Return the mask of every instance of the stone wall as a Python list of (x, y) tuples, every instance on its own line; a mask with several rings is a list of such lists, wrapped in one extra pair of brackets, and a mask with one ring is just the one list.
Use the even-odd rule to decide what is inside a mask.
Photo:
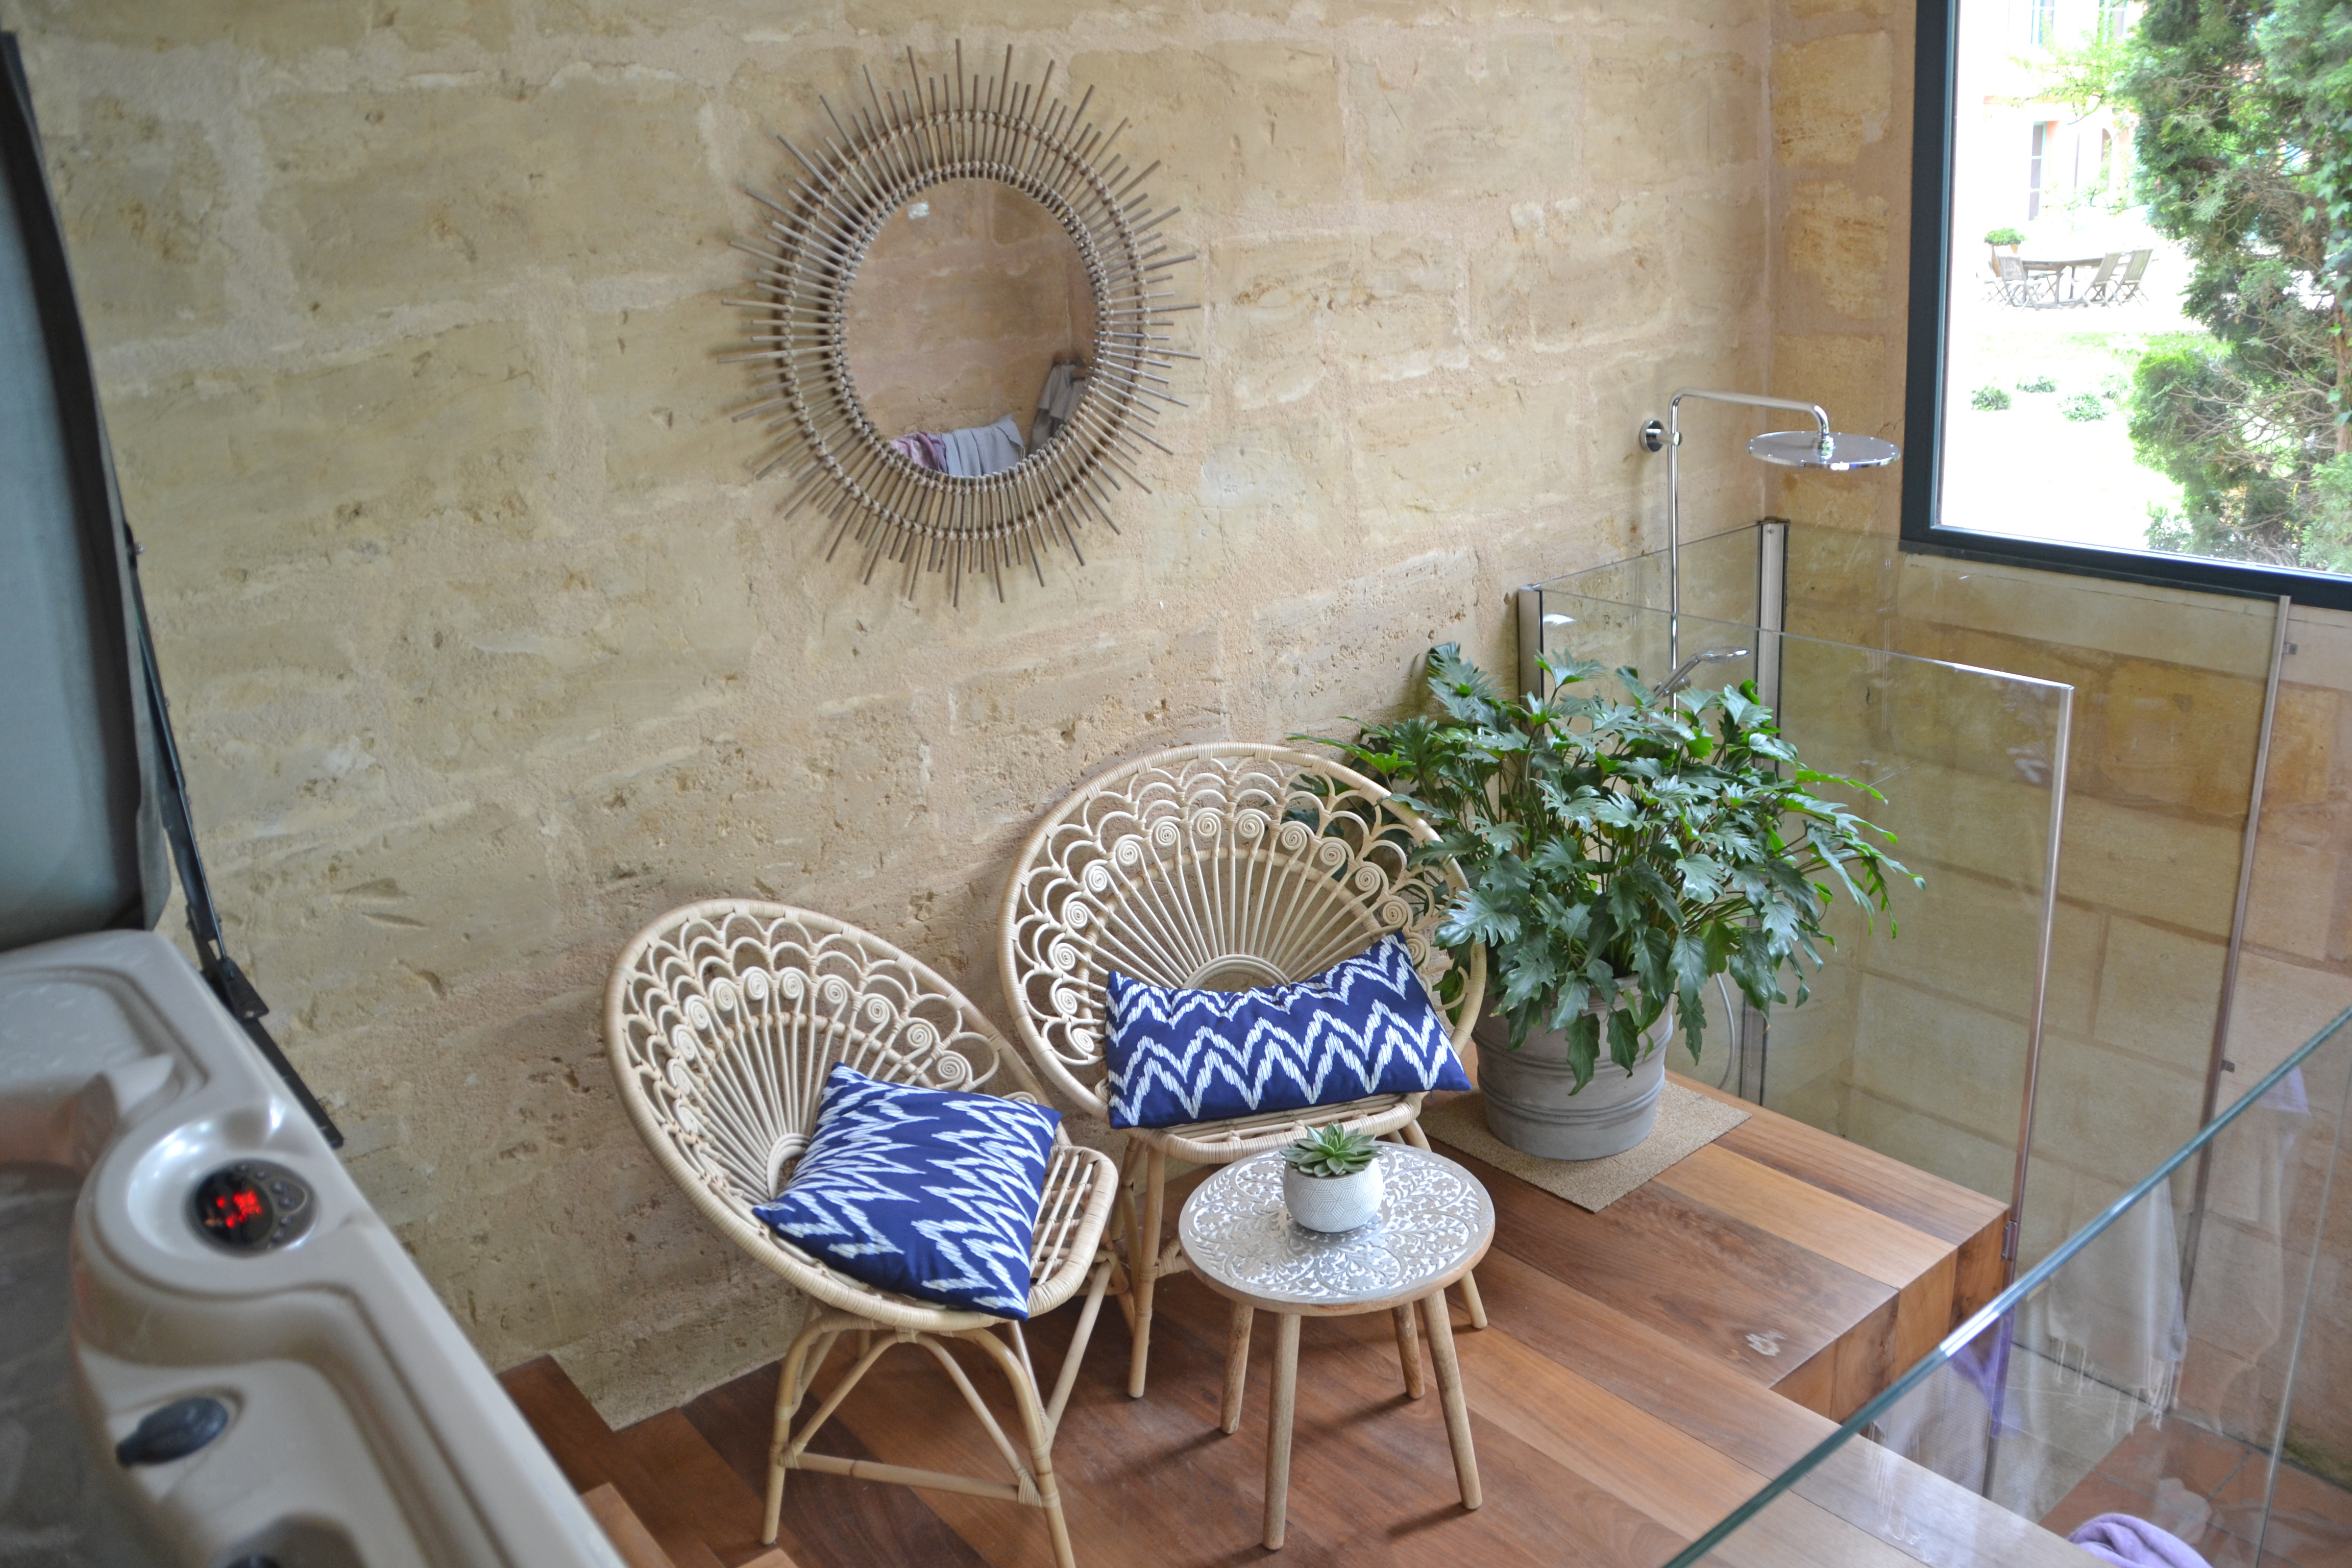
[[(1768, 16), (1750, 0), (1329, 0), (1322, 5), (684, 0), (0, 0), (0, 22), (21, 35), (207, 847), (236, 950), (274, 1004), (273, 1025), (350, 1134), (349, 1165), (493, 1366), (552, 1350), (617, 1422), (776, 1354), (795, 1310), (776, 1281), (708, 1233), (645, 1155), (614, 1101), (599, 1040), (599, 986), (620, 942), (666, 908), (722, 892), (797, 900), (864, 924), (929, 959), (996, 1009), (992, 912), (1014, 848), (1034, 816), (1093, 769), (1150, 747), (1211, 737), (1278, 737), (1395, 706), (1431, 640), (1454, 636), (1504, 661), (1507, 585), (1629, 553), (1661, 524), (1663, 473), (1631, 440), (1675, 384), (1758, 384), (1774, 356), (1767, 310), (1766, 190), (1797, 158), (1842, 168), (1886, 139), (1889, 116), (1811, 88), (1768, 107)], [(785, 156), (766, 133), (814, 127), (816, 102), (912, 47), (935, 62), (960, 35), (974, 59), (1056, 60), (1164, 171), (1204, 310), (1165, 458), (1078, 568), (993, 599), (863, 588), (742, 465), (754, 437), (720, 416), (747, 398), (721, 296), (744, 276), (729, 245)], [(1821, 80), (1900, 52), (1870, 17), (1802, 11), (1783, 50)], [(1762, 488), (1721, 426), (1687, 449), (1694, 505), (1747, 521)], [(1850, 172), (1799, 189), (1829, 255), (1887, 184)], [(1798, 353), (1858, 363), (1796, 327)]]

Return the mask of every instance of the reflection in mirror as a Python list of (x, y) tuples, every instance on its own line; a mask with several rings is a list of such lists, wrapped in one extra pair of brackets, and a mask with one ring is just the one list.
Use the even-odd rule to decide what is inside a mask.
[(869, 422), (902, 454), (919, 466), (967, 477), (999, 471), (1051, 441), (1083, 391), (1095, 328), (1093, 295), (1079, 249), (1048, 211), (1020, 190), (991, 180), (961, 178), (929, 187), (887, 219), (858, 268), (846, 312), (845, 345), (851, 375)]

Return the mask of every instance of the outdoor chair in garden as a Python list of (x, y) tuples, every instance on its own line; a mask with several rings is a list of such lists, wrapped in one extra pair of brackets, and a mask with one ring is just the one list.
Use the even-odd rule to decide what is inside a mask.
[[(1108, 1121), (1108, 973), (1160, 986), (1232, 990), (1302, 981), (1397, 932), (1449, 1026), (1458, 1054), (1477, 1021), (1486, 978), (1483, 949), (1458, 966), (1434, 939), (1462, 876), (1451, 862), (1413, 864), (1412, 851), (1436, 835), (1377, 783), (1334, 763), (1278, 745), (1227, 742), (1189, 746), (1136, 759), (1086, 782), (1044, 820), (1018, 858), (1003, 904), (1000, 954), (1015, 1034), (1045, 1079), (1087, 1115)], [(1188, 1267), (1181, 1248), (1168, 1237), (1170, 1165), (1220, 1166), (1285, 1146), (1307, 1129), (1336, 1124), (1428, 1147), (1417, 1121), (1423, 1096), (1412, 1092), (1199, 1123), (1126, 1130), (1118, 1221), (1131, 1293), (1121, 1300), (1133, 1327), (1129, 1394), (1140, 1397), (1145, 1388), (1156, 1281)], [(1486, 1321), (1473, 1279), (1462, 1287), (1473, 1325)]]
[(2105, 303), (2123, 257), (2122, 252), (2109, 251), (2104, 254), (2095, 269), (2076, 298), (2074, 302), (2080, 304)]
[(2003, 255), (1995, 259), (1999, 273), (2000, 296), (2004, 302), (2017, 308), (2038, 308), (2050, 302), (2055, 285), (2054, 275), (2030, 273), (2019, 258)]
[[(835, 1063), (892, 1084), (984, 1093), (1042, 1103), (1041, 1089), (1019, 1054), (948, 981), (885, 941), (840, 921), (781, 904), (715, 900), (671, 910), (631, 940), (614, 967), (605, 997), (605, 1031), (611, 1068), (634, 1125), (663, 1167), (718, 1230), (810, 1299), (808, 1315), (782, 1363), (762, 1541), (774, 1542), (788, 1472), (799, 1468), (1000, 1499), (1042, 1509), (1060, 1568), (1072, 1568), (1072, 1548), (1050, 1460), (1054, 1436), (1116, 1265), (1102, 1243), (1115, 1192), (1114, 1163), (1056, 1131), (1045, 1166), (1030, 1259), (1029, 1316), (1054, 1310), (1085, 1290), (1082, 1312), (1050, 1398), (1042, 1396), (1018, 1321), (1004, 1316), (941, 1307), (860, 1282), (779, 1235), (752, 1213), (783, 1190), (814, 1132), (822, 1092)], [(885, 1351), (906, 1342), (932, 1357), (972, 1409), (1011, 1474), (1003, 1481), (809, 1452), (809, 1442)], [(1010, 1384), (1019, 1439), (1008, 1436), (949, 1346), (971, 1346)], [(846, 1371), (797, 1431), (793, 1421), (832, 1349), (846, 1335), (855, 1348)]]
[(2133, 251), (2121, 277), (2111, 289), (2111, 296), (2107, 302), (2120, 304), (2132, 302), (2141, 297), (2143, 279), (2153, 254), (2152, 249), (2143, 248)]

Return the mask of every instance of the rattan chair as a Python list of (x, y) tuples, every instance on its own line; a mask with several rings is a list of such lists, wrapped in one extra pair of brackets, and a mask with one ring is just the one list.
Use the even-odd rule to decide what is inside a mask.
[[(762, 1541), (773, 1543), (788, 1471), (813, 1470), (1020, 1501), (1045, 1511), (1057, 1563), (1071, 1568), (1073, 1553), (1049, 1458), (1053, 1437), (1116, 1264), (1102, 1242), (1116, 1187), (1108, 1157), (1058, 1137), (1045, 1181), (1032, 1261), (1031, 1316), (1062, 1306), (1085, 1286), (1085, 1305), (1050, 1401), (1042, 1400), (1019, 1323), (987, 1314), (938, 1307), (854, 1281), (778, 1236), (751, 1213), (780, 1190), (812, 1134), (825, 1077), (835, 1061), (884, 1079), (1041, 1100), (1038, 1085), (1019, 1056), (947, 980), (884, 941), (829, 918), (778, 904), (714, 900), (670, 911), (636, 936), (616, 962), (606, 994), (605, 1024), (610, 1062), (632, 1121), (662, 1165), (719, 1230), (811, 1299), (809, 1315), (782, 1363)], [(1003, 1482), (808, 1452), (808, 1443), (884, 1351), (901, 1342), (919, 1346), (938, 1362), (979, 1417), (1013, 1476)], [(977, 1345), (1011, 1384), (1026, 1453), (1016, 1447), (948, 1348), (950, 1340)], [(792, 1421), (837, 1339), (853, 1334), (859, 1353), (797, 1432)]]
[[(1041, 824), (1015, 864), (1001, 915), (1001, 960), (1016, 1035), (1048, 1083), (1091, 1116), (1107, 1120), (1107, 973), (1111, 970), (1158, 985), (1232, 989), (1303, 980), (1365, 949), (1388, 931), (1402, 933), (1425, 985), (1453, 1016), (1453, 1044), (1462, 1049), (1477, 1017), (1486, 983), (1483, 950), (1458, 971), (1433, 936), (1461, 879), (1454, 865), (1410, 865), (1410, 852), (1435, 834), (1376, 783), (1329, 761), (1274, 744), (1215, 743), (1167, 751), (1118, 766), (1082, 785)], [(1305, 1127), (1338, 1123), (1427, 1146), (1417, 1122), (1422, 1096), (1407, 1093), (1223, 1121), (1129, 1131), (1119, 1177), (1129, 1292), (1119, 1299), (1133, 1330), (1129, 1393), (1139, 1398), (1145, 1387), (1155, 1282), (1187, 1267), (1180, 1247), (1164, 1237), (1169, 1162), (1217, 1166), (1286, 1145)], [(1474, 1280), (1462, 1281), (1473, 1324), (1486, 1324)], [(1131, 1189), (1139, 1166), (1143, 1182), (1139, 1227)]]

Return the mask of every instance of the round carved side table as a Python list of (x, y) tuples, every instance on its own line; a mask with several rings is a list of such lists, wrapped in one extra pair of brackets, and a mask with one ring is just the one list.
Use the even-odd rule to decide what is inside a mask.
[(1494, 1236), (1494, 1209), (1487, 1193), (1465, 1169), (1448, 1159), (1409, 1145), (1382, 1142), (1385, 1193), (1380, 1215), (1353, 1231), (1327, 1235), (1298, 1226), (1283, 1205), (1280, 1153), (1264, 1153), (1222, 1168), (1201, 1184), (1185, 1203), (1179, 1217), (1180, 1244), (1203, 1282), (1234, 1302), (1221, 1429), (1237, 1430), (1254, 1313), (1276, 1313), (1277, 1327), (1268, 1431), (1264, 1545), (1274, 1550), (1284, 1543), (1300, 1319), (1392, 1311), (1409, 1394), (1422, 1394), (1414, 1307), (1428, 1336), (1464, 1507), (1475, 1510), (1483, 1501), (1444, 1291), (1482, 1259)]

